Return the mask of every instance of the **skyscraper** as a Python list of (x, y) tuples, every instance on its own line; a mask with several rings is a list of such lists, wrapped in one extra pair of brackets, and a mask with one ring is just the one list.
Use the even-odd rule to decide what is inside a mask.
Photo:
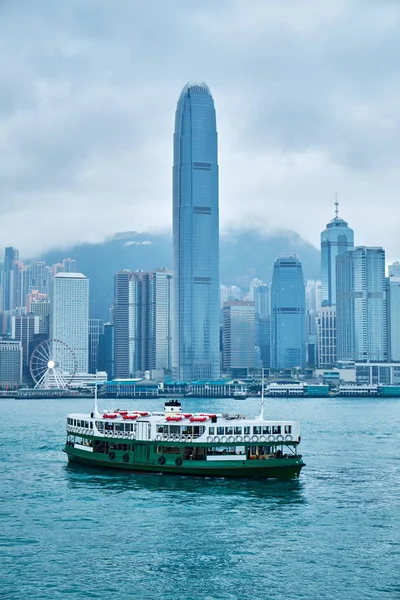
[(100, 370), (98, 366), (98, 358), (99, 340), (101, 335), (104, 334), (104, 321), (101, 319), (89, 319), (88, 326), (89, 337), (88, 346), (88, 372), (92, 374), (96, 373), (97, 370)]
[(273, 276), (271, 290), (271, 367), (277, 369), (296, 367), (304, 368), (306, 361), (306, 309), (305, 290), (302, 266), (300, 261), (296, 254), (280, 254), (274, 264)]
[(154, 272), (147, 272), (139, 271), (135, 272), (123, 271), (116, 274), (114, 282), (114, 365), (115, 378), (128, 377), (154, 369), (169, 369), (171, 365), (171, 300), (172, 274), (165, 269), (159, 269)]
[[(50, 337), (63, 342), (74, 352), (77, 373), (88, 373), (88, 357), (89, 285), (89, 281), (82, 273), (59, 273), (53, 278), (52, 291), (50, 327)], [(54, 347), (55, 357), (61, 370), (69, 373), (73, 372), (75, 365), (70, 352), (66, 351), (63, 345), (59, 345), (55, 342)]]
[(223, 366), (224, 370), (230, 372), (233, 376), (239, 368), (246, 375), (247, 369), (255, 367), (255, 322), (254, 301), (229, 301), (224, 304), (223, 311)]
[[(387, 354), (388, 361), (395, 362), (400, 362), (400, 277), (396, 276), (391, 276), (386, 279), (386, 291), (387, 313)], [(391, 271), (389, 265), (389, 274)]]
[(10, 310), (15, 307), (14, 297), (15, 295), (15, 279), (14, 268), (16, 263), (19, 259), (19, 251), (12, 247), (5, 247), (4, 264), (4, 284), (3, 288), (4, 298), (3, 303), (4, 311)]
[(213, 99), (207, 85), (203, 83), (189, 83), (183, 89), (178, 101), (175, 119), (173, 180), (173, 251), (174, 273), (174, 301), (173, 376), (175, 380), (217, 379), (220, 373), (219, 368), (219, 226), (217, 142), (216, 117)]
[(321, 296), (322, 306), (332, 306), (336, 305), (336, 257), (354, 248), (354, 232), (343, 219), (339, 218), (338, 213), (338, 203), (336, 202), (335, 217), (326, 225), (326, 229), (321, 234)]
[(385, 361), (387, 356), (386, 345), (386, 319), (385, 268), (385, 253), (382, 248), (364, 247), (357, 247), (353, 250), (346, 252), (337, 257), (337, 282), (336, 286), (337, 294), (336, 314), (337, 318), (337, 360), (374, 361)]

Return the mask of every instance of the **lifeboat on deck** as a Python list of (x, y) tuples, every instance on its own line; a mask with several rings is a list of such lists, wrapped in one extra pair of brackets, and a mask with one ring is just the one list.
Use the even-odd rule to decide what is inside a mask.
[(105, 413), (103, 414), (103, 418), (108, 419), (113, 419), (118, 417), (118, 414), (114, 413), (109, 413), (111, 414)]
[(150, 415), (149, 414), (149, 412), (143, 411), (134, 411), (134, 415), (135, 414), (139, 416), (143, 416), (142, 417)]
[(168, 416), (166, 417), (166, 421), (181, 421), (183, 417), (180, 415), (178, 416)]
[(209, 417), (204, 415), (196, 417), (190, 417), (190, 422), (204, 422), (209, 419)]
[(127, 420), (135, 420), (137, 419), (139, 415), (136, 414), (132, 415), (126, 414), (121, 416), (124, 418), (122, 419)]

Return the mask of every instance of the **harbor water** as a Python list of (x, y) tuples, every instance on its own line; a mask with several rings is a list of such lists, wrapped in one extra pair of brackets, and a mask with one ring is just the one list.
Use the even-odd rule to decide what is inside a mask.
[[(297, 481), (207, 479), (109, 471), (69, 465), (62, 450), (67, 412), (92, 411), (92, 401), (84, 399), (36, 400), (1, 400), (0, 558), (0, 598), (6, 600), (86, 599), (123, 600), (127, 598), (159, 600), (243, 600), (398, 599), (400, 595), (400, 399), (298, 399), (267, 399), (265, 410), (267, 418), (293, 418), (301, 422), (301, 451), (306, 465)], [(255, 415), (260, 411), (258, 400), (192, 400), (183, 402), (185, 411), (207, 410)], [(114, 401), (102, 401), (103, 407), (161, 410), (163, 401)]]

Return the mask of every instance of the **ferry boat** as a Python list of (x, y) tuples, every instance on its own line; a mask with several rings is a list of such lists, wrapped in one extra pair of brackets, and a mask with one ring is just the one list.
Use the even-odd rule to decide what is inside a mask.
[(239, 415), (183, 412), (179, 400), (170, 400), (165, 402), (164, 412), (132, 411), (117, 409), (100, 413), (95, 402), (95, 412), (89, 414), (72, 413), (67, 416), (67, 439), (64, 449), (70, 461), (103, 468), (114, 468), (132, 471), (201, 476), (232, 477), (252, 477), (286, 479), (297, 478), (304, 464), (298, 449), (300, 442), (300, 431), (298, 422), (290, 421), (264, 420), (262, 404), (260, 416), (252, 419)]

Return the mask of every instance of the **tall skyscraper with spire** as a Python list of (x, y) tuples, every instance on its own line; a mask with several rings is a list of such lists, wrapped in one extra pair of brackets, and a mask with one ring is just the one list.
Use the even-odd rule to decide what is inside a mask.
[(175, 380), (186, 381), (201, 379), (212, 380), (220, 376), (219, 359), (219, 224), (217, 135), (214, 102), (208, 86), (204, 83), (188, 83), (183, 89), (178, 101), (175, 118), (173, 182), (173, 250), (174, 272), (174, 327), (173, 350), (173, 376)]
[(325, 229), (321, 234), (321, 303), (323, 307), (336, 305), (336, 257), (345, 253), (346, 251), (354, 249), (354, 232), (343, 219), (339, 218), (339, 204), (336, 198), (335, 205), (335, 217), (327, 224)]

